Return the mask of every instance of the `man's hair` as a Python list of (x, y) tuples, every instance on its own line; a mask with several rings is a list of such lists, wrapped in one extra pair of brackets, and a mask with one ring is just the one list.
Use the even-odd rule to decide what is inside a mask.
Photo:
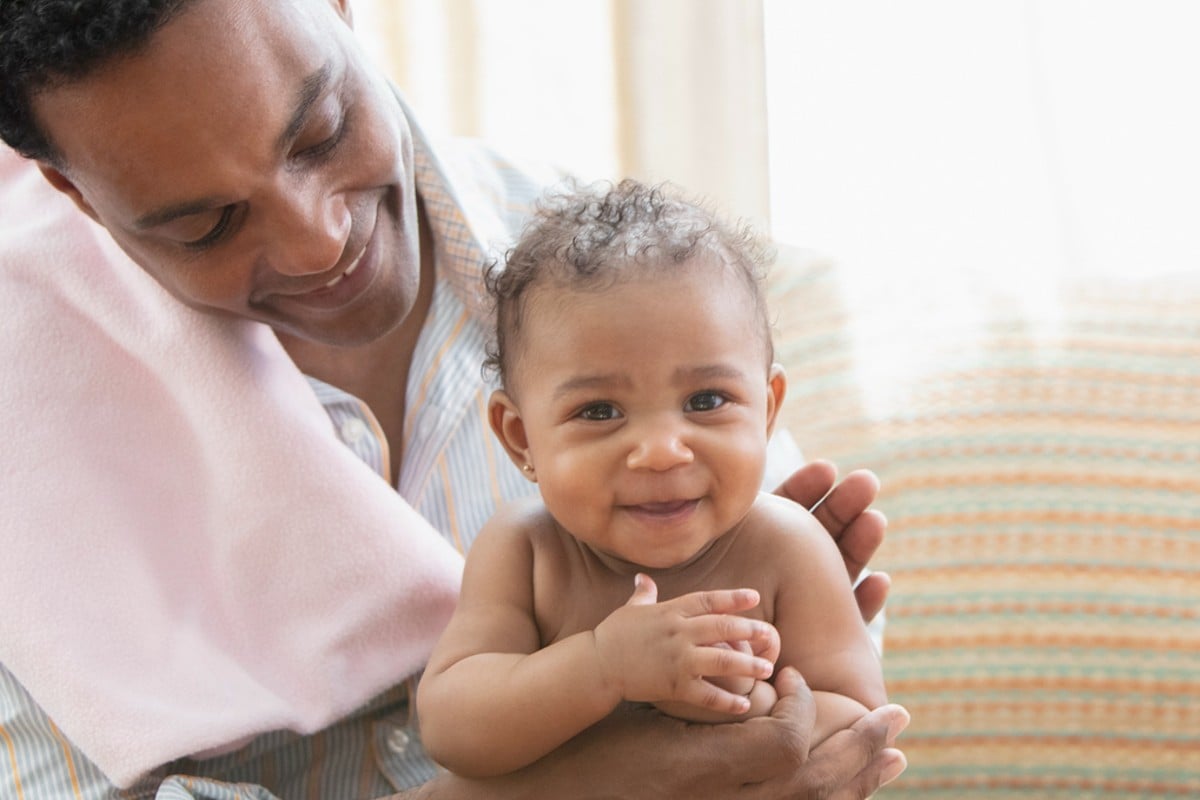
[(769, 360), (773, 357), (764, 287), (766, 268), (774, 253), (746, 223), (728, 221), (699, 202), (688, 199), (668, 185), (649, 186), (627, 178), (615, 186), (605, 182), (582, 188), (572, 183), (566, 190), (548, 194), (538, 203), (533, 216), (503, 264), (495, 263), (487, 271), (486, 286), (495, 311), (495, 332), (484, 367), (505, 383), (515, 356), (513, 343), (521, 329), (530, 289), (551, 285), (578, 291), (600, 291), (625, 279), (692, 266), (695, 255), (727, 267), (743, 280), (760, 322)]
[(39, 92), (85, 76), (102, 64), (116, 58), (134, 53), (145, 45), (153, 33), (190, 0), (0, 0), (0, 138), (24, 156), (58, 164), (61, 158), (46, 132), (39, 126), (32, 109), (32, 101)]

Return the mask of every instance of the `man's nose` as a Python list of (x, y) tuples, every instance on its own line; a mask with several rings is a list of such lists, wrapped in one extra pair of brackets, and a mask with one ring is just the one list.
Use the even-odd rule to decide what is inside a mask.
[(332, 269), (343, 256), (352, 226), (352, 216), (344, 194), (314, 184), (286, 187), (281, 190), (277, 214), (276, 235), (271, 257), (271, 266), (276, 272), (298, 276), (323, 273)]
[(628, 469), (639, 470), (663, 471), (694, 462), (694, 454), (687, 442), (681, 424), (661, 420), (649, 421), (639, 427), (627, 458)]

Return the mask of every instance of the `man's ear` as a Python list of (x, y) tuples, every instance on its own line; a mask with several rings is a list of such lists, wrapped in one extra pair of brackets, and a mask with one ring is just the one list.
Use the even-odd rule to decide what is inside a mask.
[(528, 441), (524, 424), (517, 406), (504, 390), (495, 390), (489, 398), (488, 417), (491, 428), (515, 465), (529, 478), (532, 465), (532, 457), (529, 451)]
[(767, 391), (767, 433), (769, 437), (773, 432), (777, 418), (785, 396), (787, 382), (785, 372), (781, 364), (773, 363), (769, 370)]
[(336, 12), (342, 17), (349, 27), (353, 28), (353, 16), (350, 4), (350, 0), (331, 0)]
[(99, 222), (99, 218), (94, 209), (71, 180), (60, 170), (44, 162), (38, 161), (37, 165), (45, 179), (56, 189), (69, 197), (80, 210), (95, 221)]

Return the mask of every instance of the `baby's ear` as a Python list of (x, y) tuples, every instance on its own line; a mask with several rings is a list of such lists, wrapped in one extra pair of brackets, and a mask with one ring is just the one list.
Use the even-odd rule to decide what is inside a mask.
[(532, 463), (525, 427), (518, 408), (511, 398), (504, 390), (495, 390), (489, 398), (488, 417), (491, 428), (515, 465), (527, 472), (524, 468)]
[(767, 431), (768, 437), (773, 432), (776, 421), (786, 393), (787, 382), (785, 372), (781, 364), (773, 363), (769, 369), (767, 391)]

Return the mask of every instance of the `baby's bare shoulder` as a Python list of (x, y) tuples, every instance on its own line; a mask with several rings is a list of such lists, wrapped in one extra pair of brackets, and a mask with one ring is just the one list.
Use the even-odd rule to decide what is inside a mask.
[(500, 507), (486, 525), (484, 533), (490, 536), (504, 539), (511, 545), (519, 544), (530, 548), (535, 558), (557, 553), (569, 544), (569, 537), (548, 511), (539, 496), (532, 496), (511, 501)]
[(820, 522), (804, 507), (788, 499), (764, 492), (759, 494), (745, 521), (745, 531), (757, 538), (762, 538), (774, 542), (780, 540), (792, 546), (822, 546), (829, 538)]

